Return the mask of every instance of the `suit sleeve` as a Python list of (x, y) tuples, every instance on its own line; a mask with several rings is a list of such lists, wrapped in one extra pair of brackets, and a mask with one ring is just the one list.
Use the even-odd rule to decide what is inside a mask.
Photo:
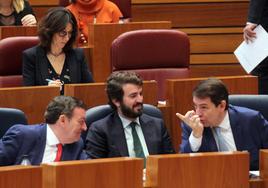
[(22, 69), (23, 79), (23, 85), (26, 86), (34, 86), (36, 85), (35, 80), (35, 56), (32, 52), (32, 50), (27, 50), (23, 52), (23, 65)]
[(91, 158), (105, 158), (108, 156), (107, 145), (106, 136), (103, 130), (97, 126), (98, 125), (93, 123), (89, 128), (86, 140), (86, 152), (90, 159)]
[(180, 152), (183, 153), (191, 153), (192, 151), (190, 145), (189, 138), (191, 134), (191, 130), (186, 124), (182, 123), (181, 125), (182, 131), (182, 141), (180, 147)]
[(248, 18), (248, 22), (255, 23), (255, 24), (259, 24), (262, 16), (263, 14), (264, 9), (266, 0), (250, 0), (249, 9)]
[(81, 68), (81, 83), (90, 83), (94, 82), (92, 75), (89, 69), (86, 57), (85, 57), (83, 49), (77, 49), (78, 54), (77, 54), (78, 56)]
[(170, 136), (169, 136), (168, 132), (163, 123), (163, 120), (161, 124), (163, 125), (161, 127), (162, 131), (161, 129), (162, 135), (162, 140), (163, 150), (163, 154), (168, 154), (175, 153), (171, 140)]
[(2, 138), (0, 141), (0, 166), (14, 165), (16, 162), (17, 157), (20, 147), (20, 143), (22, 142), (21, 137), (22, 139), (23, 135), (20, 130), (19, 126), (14, 126), (10, 128)]

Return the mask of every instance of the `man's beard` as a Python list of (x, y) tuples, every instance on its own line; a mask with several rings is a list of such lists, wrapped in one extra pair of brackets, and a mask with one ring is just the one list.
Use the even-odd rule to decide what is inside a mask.
[(136, 112), (135, 113), (134, 109), (132, 109), (127, 106), (123, 103), (121, 103), (121, 111), (124, 116), (130, 118), (136, 118), (142, 115), (143, 111), (143, 103), (138, 103), (132, 108), (134, 108), (139, 105), (141, 105), (141, 108)]

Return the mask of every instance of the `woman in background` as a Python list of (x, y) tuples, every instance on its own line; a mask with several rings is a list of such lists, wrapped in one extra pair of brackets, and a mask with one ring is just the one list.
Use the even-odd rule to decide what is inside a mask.
[(119, 22), (119, 18), (122, 17), (122, 13), (119, 9), (114, 3), (107, 0), (72, 0), (72, 3), (66, 8), (68, 9), (73, 13), (77, 20), (80, 34), (79, 39), (79, 43), (82, 44), (86, 44), (88, 40), (88, 24), (91, 23), (117, 23)]
[(4, 26), (17, 25), (29, 26), (36, 25), (37, 22), (32, 9), (28, 1), (22, 0), (0, 0), (0, 26)]
[[(76, 40), (77, 32), (77, 23), (75, 18), (70, 11), (62, 7), (51, 9), (46, 16), (42, 18), (38, 26), (38, 35), (40, 39), (40, 44), (23, 52), (23, 82), (25, 86), (48, 85), (52, 85), (61, 87), (63, 84), (74, 83), (86, 83), (93, 82), (92, 76), (88, 68), (83, 49), (73, 47)], [(62, 89), (61, 92), (63, 94)]]

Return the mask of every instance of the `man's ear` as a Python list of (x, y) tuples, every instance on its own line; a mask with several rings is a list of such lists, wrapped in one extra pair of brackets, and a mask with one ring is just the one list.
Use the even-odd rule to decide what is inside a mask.
[(225, 100), (222, 100), (220, 104), (219, 103), (221, 110), (222, 108), (224, 112), (225, 109), (227, 104)]
[(120, 102), (116, 99), (112, 99), (112, 103), (118, 108), (120, 107)]
[(62, 113), (59, 117), (58, 121), (59, 123), (64, 125), (67, 119), (68, 118), (64, 115)]

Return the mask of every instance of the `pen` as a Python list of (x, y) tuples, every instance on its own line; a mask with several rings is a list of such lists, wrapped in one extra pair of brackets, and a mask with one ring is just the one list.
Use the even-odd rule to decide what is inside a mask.
[(44, 79), (48, 82), (52, 82), (54, 80), (48, 79)]

